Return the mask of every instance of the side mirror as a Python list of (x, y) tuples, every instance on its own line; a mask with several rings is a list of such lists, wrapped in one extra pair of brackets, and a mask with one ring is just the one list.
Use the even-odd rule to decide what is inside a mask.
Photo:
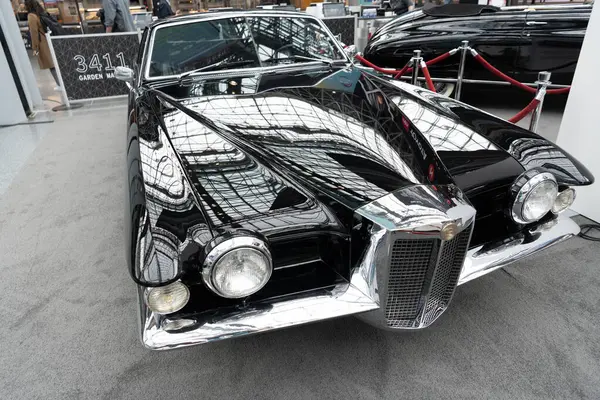
[(114, 75), (117, 80), (123, 81), (131, 88), (134, 78), (134, 72), (131, 68), (119, 66), (118, 65), (115, 69)]

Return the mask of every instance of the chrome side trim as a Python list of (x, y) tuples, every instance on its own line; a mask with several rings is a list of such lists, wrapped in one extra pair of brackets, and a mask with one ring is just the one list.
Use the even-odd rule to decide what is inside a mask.
[(460, 285), (489, 273), (495, 270), (543, 250), (553, 245), (564, 241), (578, 234), (580, 229), (576, 223), (564, 215), (559, 215), (556, 219), (542, 225), (536, 229), (504, 240), (496, 243), (489, 243), (469, 250), (458, 283)]
[[(369, 215), (383, 225), (373, 224), (370, 230), (370, 241), (360, 262), (356, 265), (349, 282), (340, 282), (334, 286), (225, 309), (214, 310), (204, 313), (179, 317), (155, 314), (144, 303), (144, 288), (138, 285), (139, 315), (141, 340), (146, 348), (157, 350), (166, 350), (268, 331), (341, 316), (356, 314), (365, 321), (381, 328), (389, 328), (385, 316), (385, 304), (388, 286), (390, 244), (399, 237), (407, 239), (426, 238), (437, 240), (435, 228), (439, 223), (460, 220), (463, 227), (471, 229), (476, 213), (453, 187), (413, 186), (385, 196), (374, 204), (360, 208), (361, 215)], [(576, 235), (579, 231), (578, 225), (563, 214), (555, 219), (519, 236), (510, 238), (500, 243), (490, 243), (469, 250), (458, 280), (459, 285), (486, 274)], [(430, 303), (432, 311), (412, 329), (428, 326), (446, 309), (447, 304)], [(387, 219), (380, 212), (389, 208), (390, 201), (406, 219), (404, 225), (394, 211)], [(403, 197), (409, 194), (419, 197)]]
[(457, 235), (474, 221), (475, 210), (468, 202), (460, 190), (453, 185), (443, 186), (414, 185), (398, 190), (372, 202), (356, 210), (356, 213), (390, 231), (397, 231), (409, 234), (418, 233), (420, 238), (424, 235), (441, 239), (440, 232), (444, 225), (451, 222), (456, 223), (458, 228)]
[(370, 322), (381, 327), (387, 326), (384, 310), (380, 309), (381, 299), (386, 299), (390, 244), (399, 237), (438, 239), (440, 227), (449, 222), (455, 222), (461, 231), (474, 222), (475, 212), (456, 186), (428, 186), (414, 185), (389, 194), (358, 210), (359, 214), (373, 222), (370, 233), (371, 237), (361, 260), (351, 273), (350, 282), (342, 282), (328, 289), (320, 289), (243, 305), (234, 308), (215, 310), (195, 315), (178, 318), (172, 315), (163, 316), (152, 312), (146, 306), (140, 293), (139, 303), (141, 340), (146, 348), (157, 350), (172, 349), (298, 325), (346, 315), (359, 314), (376, 310), (375, 319), (371, 316)]
[[(221, 313), (213, 312), (178, 319), (170, 315), (164, 316), (151, 312), (140, 297), (141, 339), (146, 348), (154, 350), (167, 350), (273, 330), (342, 316), (355, 314), (377, 309), (379, 304), (359, 290), (368, 286), (363, 277), (364, 270), (358, 269), (353, 275), (350, 283), (341, 283), (330, 289), (322, 289), (283, 298), (278, 298)], [(179, 320), (182, 328), (178, 330), (172, 330)], [(142, 290), (138, 285), (138, 292), (142, 295)]]

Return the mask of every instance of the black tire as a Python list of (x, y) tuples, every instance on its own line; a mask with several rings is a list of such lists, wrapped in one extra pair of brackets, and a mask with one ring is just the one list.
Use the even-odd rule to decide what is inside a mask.
[[(450, 97), (454, 92), (455, 88), (456, 85), (454, 83), (440, 82), (434, 82), (434, 86), (436, 90), (436, 94), (437, 93), (446, 97)], [(426, 88), (427, 88), (427, 84), (423, 81), (421, 82), (420, 80), (420, 86)]]

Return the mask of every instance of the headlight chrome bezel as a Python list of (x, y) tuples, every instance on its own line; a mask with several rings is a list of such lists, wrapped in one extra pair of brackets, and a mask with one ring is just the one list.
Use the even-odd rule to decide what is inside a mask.
[[(263, 239), (253, 236), (233, 236), (222, 241), (210, 248), (203, 264), (201, 273), (203, 282), (212, 292), (224, 298), (235, 299), (243, 298), (251, 295), (257, 292), (263, 288), (269, 280), (273, 271), (273, 265), (271, 253), (267, 244)], [(254, 290), (241, 296), (234, 296), (220, 290), (214, 282), (214, 276), (215, 268), (221, 259), (232, 251), (237, 251), (244, 249), (248, 249), (259, 252), (263, 255), (267, 265), (267, 273), (264, 278), (261, 285), (256, 287)]]
[[(529, 224), (538, 221), (550, 212), (558, 195), (558, 184), (553, 174), (549, 172), (541, 171), (534, 169), (525, 172), (516, 180), (511, 189), (512, 197), (512, 204), (510, 210), (510, 214), (513, 220), (520, 224)], [(546, 182), (551, 182), (554, 188), (554, 191), (551, 204), (547, 211), (537, 219), (527, 219), (523, 214), (524, 207), (530, 194), (532, 193), (537, 186)]]

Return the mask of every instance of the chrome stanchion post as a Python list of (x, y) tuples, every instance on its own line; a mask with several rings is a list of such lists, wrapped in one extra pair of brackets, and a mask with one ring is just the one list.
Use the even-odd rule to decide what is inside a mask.
[(547, 88), (551, 83), (550, 81), (551, 73), (547, 71), (543, 71), (538, 73), (538, 80), (536, 81), (537, 89), (535, 97), (539, 102), (535, 108), (532, 112), (530, 121), (529, 130), (535, 133), (537, 131), (539, 122), (541, 115), (544, 99), (546, 92)]
[(411, 59), (413, 71), (412, 69), (412, 76), (411, 83), (414, 85), (418, 85), (419, 68), (422, 60), (421, 54), (421, 50), (414, 50), (412, 59)]
[(464, 70), (466, 59), (467, 52), (469, 47), (468, 44), (469, 42), (466, 40), (464, 40), (460, 49), (461, 52), (458, 75), (457, 78), (457, 82), (455, 94), (455, 99), (460, 100), (461, 93), (462, 87)]

